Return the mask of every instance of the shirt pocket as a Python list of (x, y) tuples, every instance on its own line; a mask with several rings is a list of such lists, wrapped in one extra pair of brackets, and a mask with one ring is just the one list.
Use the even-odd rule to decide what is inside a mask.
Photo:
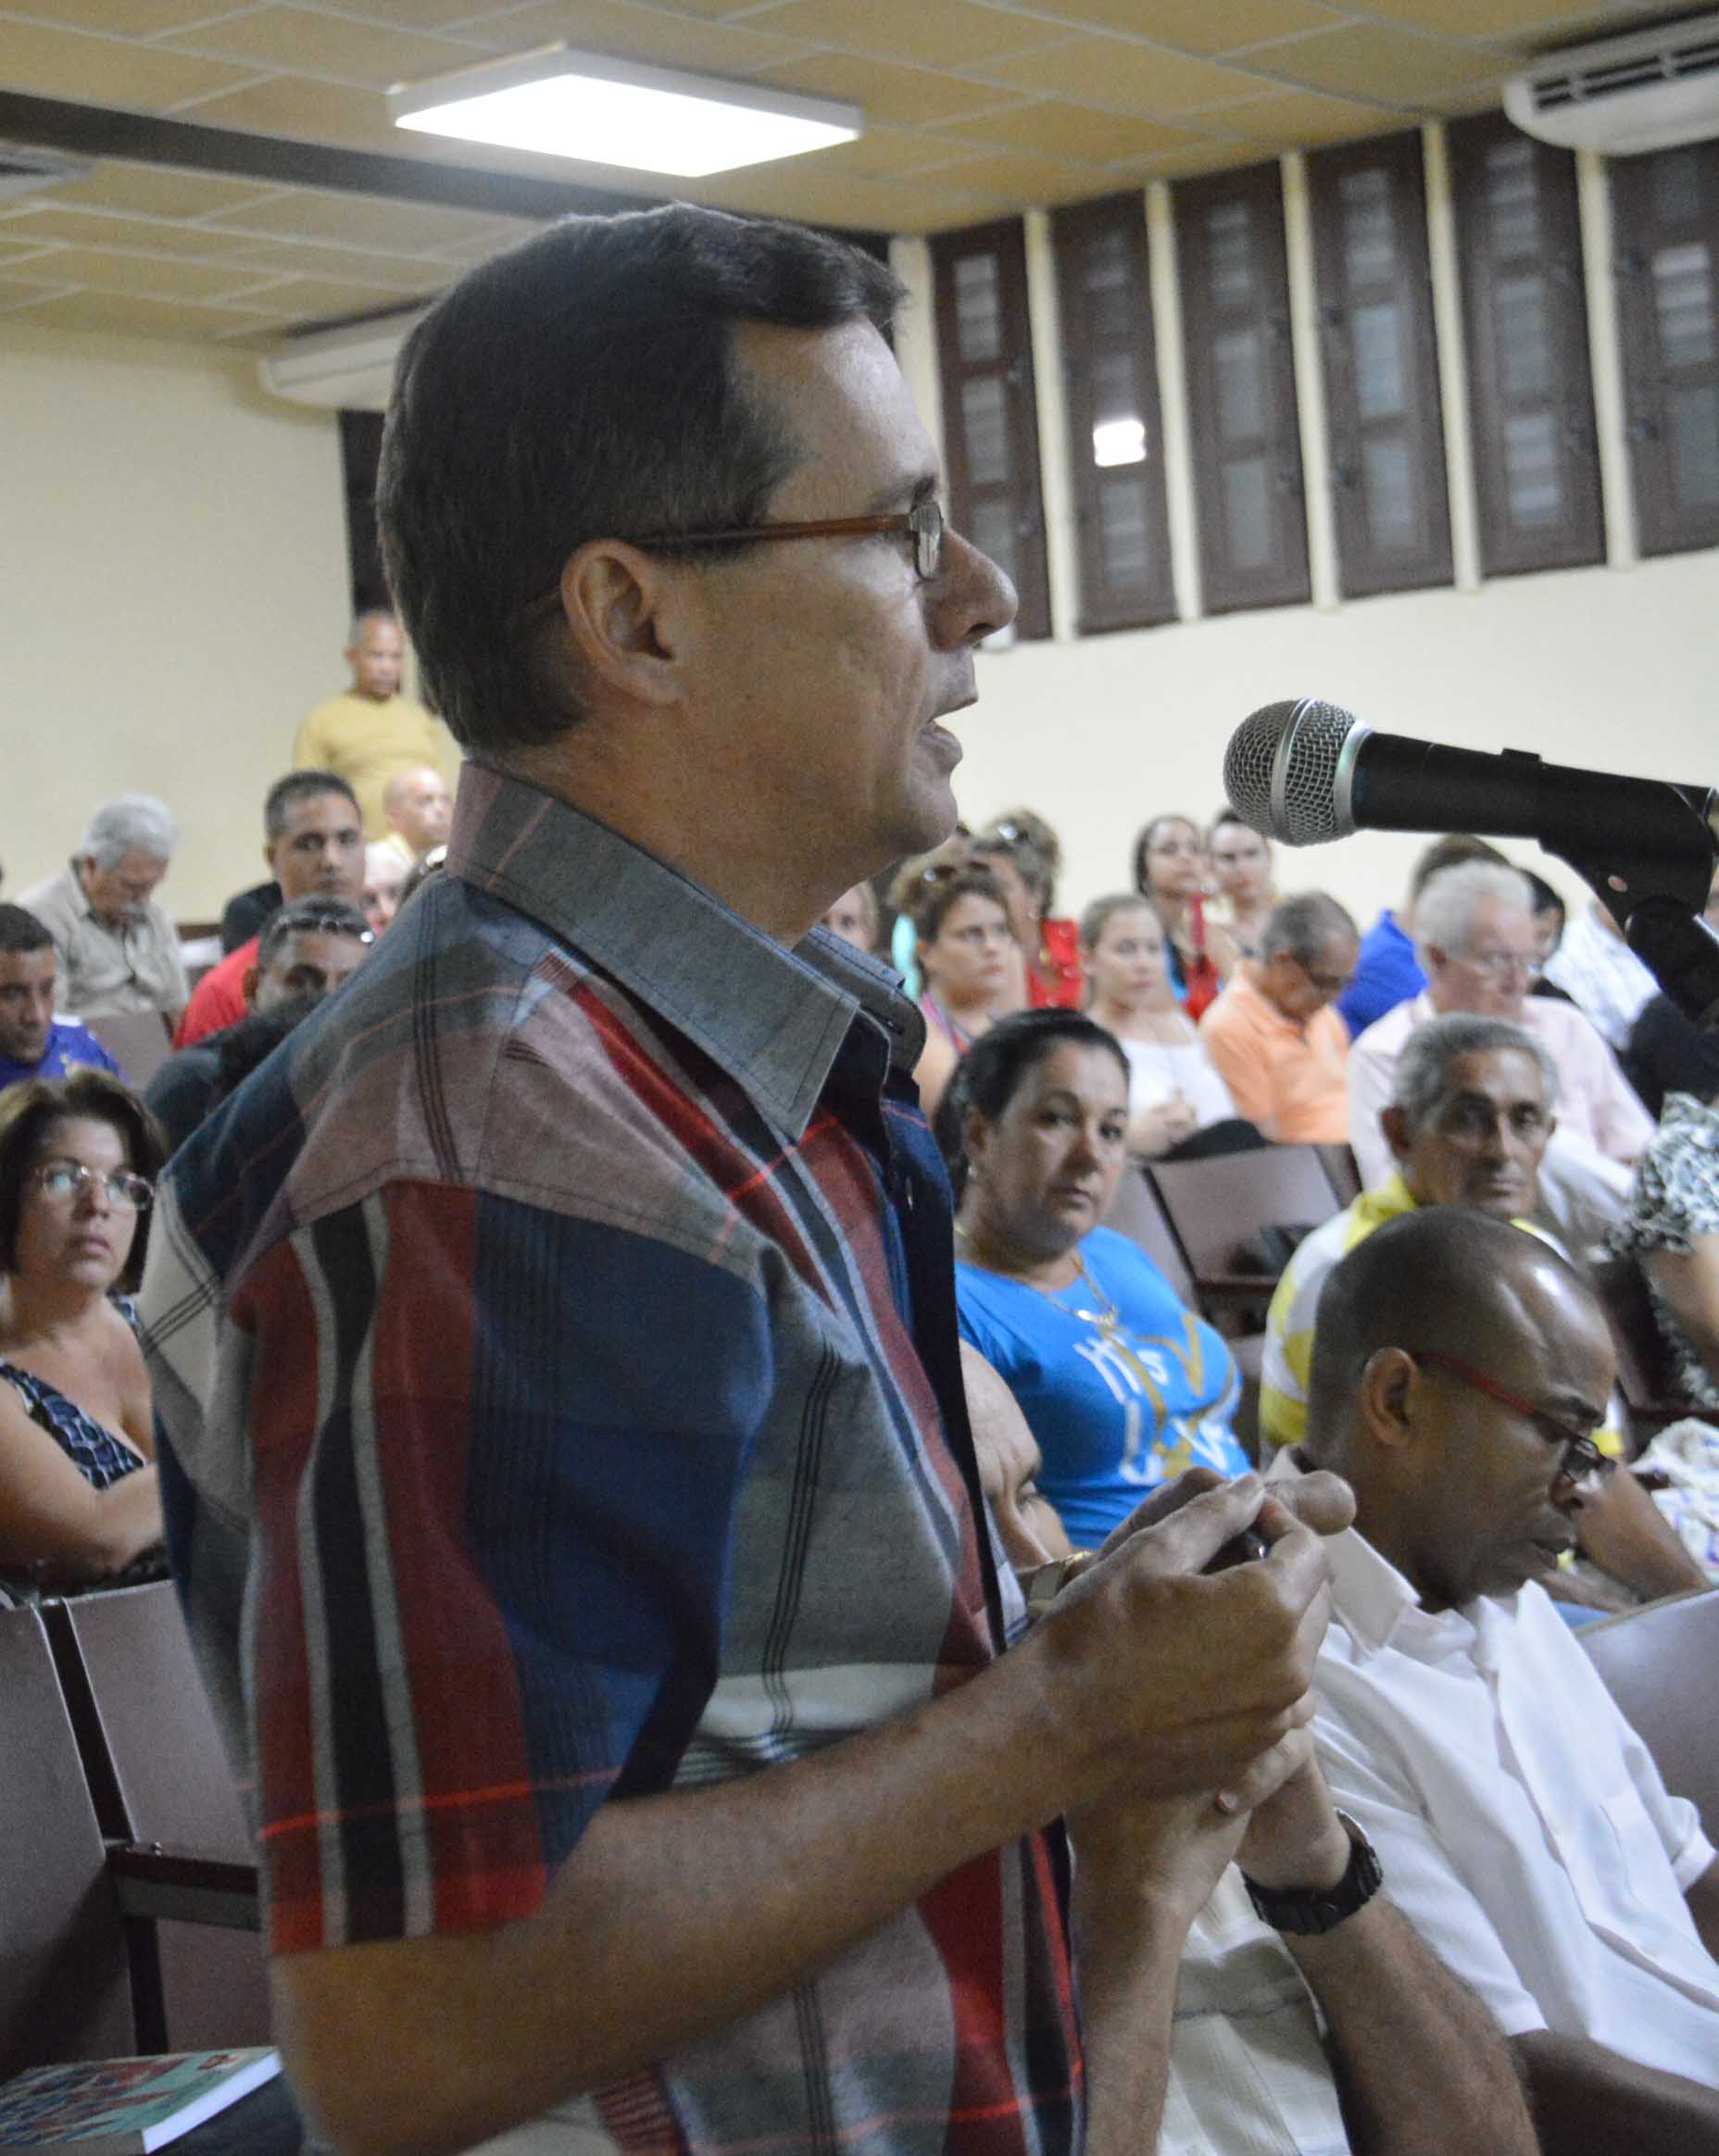
[(1669, 1898), (1681, 1899), (1662, 1837), (1635, 1787), (1627, 1786), (1602, 1800), (1591, 1834), (1591, 1877), (1586, 1887), (1580, 1871), (1576, 1874), (1577, 1894), (1590, 1918), (1602, 1924), (1609, 1913), (1614, 1924), (1620, 1909), (1629, 1906), (1663, 1912)]

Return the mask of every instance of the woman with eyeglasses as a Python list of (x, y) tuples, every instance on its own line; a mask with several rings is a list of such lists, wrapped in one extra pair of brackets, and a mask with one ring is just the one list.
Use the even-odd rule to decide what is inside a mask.
[(1237, 960), (1236, 946), (1227, 931), (1208, 916), (1206, 905), (1211, 865), (1205, 843), (1192, 818), (1167, 812), (1145, 824), (1136, 842), (1134, 863), (1136, 890), (1150, 901), (1164, 925), (1169, 943), (1170, 973), (1178, 999), (1191, 1020), (1198, 1021), (1234, 972)]
[(159, 1570), (153, 1555), (162, 1537), (149, 1385), (127, 1296), (141, 1277), (153, 1184), (165, 1154), (156, 1122), (132, 1092), (106, 1072), (85, 1069), (62, 1081), (29, 1081), (0, 1092), (0, 1589), (16, 1598)]

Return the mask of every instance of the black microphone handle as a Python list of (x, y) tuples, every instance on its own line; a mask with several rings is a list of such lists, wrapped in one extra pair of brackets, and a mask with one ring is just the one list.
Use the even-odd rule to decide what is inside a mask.
[(1597, 856), (1620, 846), (1636, 858), (1669, 853), (1687, 859), (1694, 850), (1712, 848), (1712, 835), (1697, 806), (1670, 783), (1545, 764), (1536, 754), (1507, 749), (1497, 755), (1437, 745), (1382, 733), (1370, 733), (1357, 751), (1348, 796), (1352, 827), (1394, 831), (1461, 830), (1482, 835), (1536, 840), (1559, 855)]

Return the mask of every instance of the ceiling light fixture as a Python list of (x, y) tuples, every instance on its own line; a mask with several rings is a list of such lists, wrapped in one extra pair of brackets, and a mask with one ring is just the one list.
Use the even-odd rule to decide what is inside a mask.
[(856, 106), (763, 86), (589, 54), (558, 44), (505, 62), (482, 65), (418, 84), (394, 86), (387, 96), (395, 125), (495, 145), (691, 178), (771, 161), (856, 138), (863, 130), (863, 112)]

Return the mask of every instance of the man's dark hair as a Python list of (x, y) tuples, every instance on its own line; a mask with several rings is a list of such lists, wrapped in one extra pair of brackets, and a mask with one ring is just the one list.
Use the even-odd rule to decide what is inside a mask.
[(1424, 1207), (1387, 1221), (1345, 1255), (1330, 1273), (1318, 1298), (1308, 1391), (1308, 1429), (1339, 1433), (1348, 1427), (1361, 1373), (1374, 1353), (1385, 1347), (1437, 1351), (1470, 1360), (1515, 1319), (1525, 1278), (1537, 1268), (1566, 1275), (1588, 1296), (1592, 1291), (1562, 1257), (1537, 1235), (1483, 1213), (1458, 1207)]
[(1002, 1116), (1024, 1078), (1046, 1058), (1064, 1044), (1101, 1049), (1115, 1057), (1125, 1084), (1130, 1074), (1126, 1055), (1113, 1034), (1084, 1014), (1056, 1007), (1014, 1013), (998, 1022), (969, 1047), (946, 1087), (932, 1126), (959, 1203), (967, 1177), (966, 1128), (969, 1111), (975, 1109), (990, 1122)]
[(271, 914), (259, 933), (257, 963), (259, 971), (267, 968), (286, 940), (301, 933), (321, 933), (346, 935), (367, 943), (374, 938), (361, 909), (340, 898), (307, 896), (282, 904)]
[(495, 756), (555, 738), (583, 716), (557, 613), (531, 605), (554, 592), (566, 559), (586, 541), (747, 526), (763, 520), (771, 495), (808, 451), (731, 361), (731, 330), (746, 320), (819, 330), (862, 319), (885, 332), (903, 289), (883, 262), (809, 229), (681, 204), (607, 218), (571, 217), (471, 272), (436, 305), (406, 343), (384, 433), (376, 506), (390, 583), (419, 658), (428, 696), (465, 748)]
[(217, 1069), (209, 1089), (205, 1113), (211, 1113), (300, 1024), (325, 1000), (320, 996), (293, 996), (264, 1011), (253, 1011), (210, 1038), (217, 1054)]
[(38, 918), (23, 908), (14, 904), (0, 902), (0, 954), (27, 954), (40, 950), (52, 943), (50, 933)]
[(265, 797), (264, 810), (266, 838), (270, 844), (285, 832), (289, 809), (295, 802), (333, 792), (344, 796), (357, 811), (358, 805), (351, 783), (332, 771), (314, 768), (295, 770), (274, 783)]
[(1261, 937), (1261, 957), (1266, 960), (1286, 954), (1305, 969), (1315, 966), (1330, 940), (1336, 937), (1359, 938), (1353, 919), (1340, 903), (1324, 892), (1304, 892), (1280, 901), (1269, 917)]
[[(14, 1271), (26, 1180), (54, 1125), (70, 1117), (107, 1123), (122, 1138), (130, 1170), (153, 1184), (166, 1160), (168, 1147), (157, 1121), (135, 1092), (110, 1072), (86, 1066), (59, 1080), (34, 1079), (19, 1083), (0, 1092), (0, 1272)], [(129, 1294), (141, 1282), (147, 1247), (150, 1212), (140, 1212), (127, 1263), (116, 1285)]]

